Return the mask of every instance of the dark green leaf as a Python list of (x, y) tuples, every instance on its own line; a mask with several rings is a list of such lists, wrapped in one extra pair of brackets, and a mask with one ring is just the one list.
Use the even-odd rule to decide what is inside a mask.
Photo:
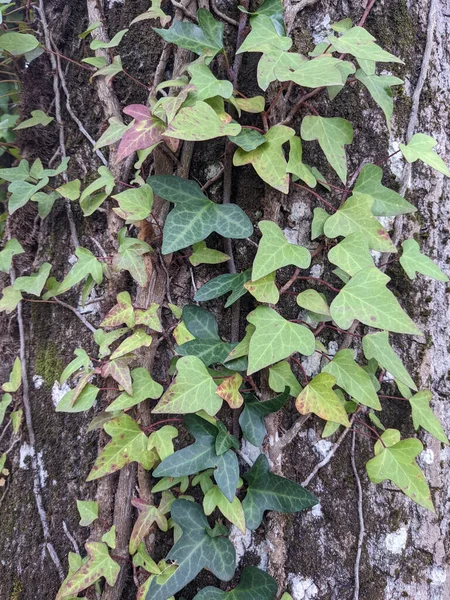
[(207, 587), (200, 591), (194, 598), (194, 600), (273, 600), (277, 592), (277, 583), (275, 579), (260, 569), (251, 566), (243, 569), (239, 585), (231, 591), (226, 592), (214, 587)]
[(244, 408), (239, 418), (239, 422), (244, 436), (249, 442), (255, 446), (260, 446), (262, 443), (266, 434), (266, 430), (264, 422), (264, 417), (280, 410), (286, 402), (289, 396), (289, 388), (286, 388), (282, 394), (270, 400), (262, 402), (258, 401), (253, 395), (247, 394), (244, 395)]

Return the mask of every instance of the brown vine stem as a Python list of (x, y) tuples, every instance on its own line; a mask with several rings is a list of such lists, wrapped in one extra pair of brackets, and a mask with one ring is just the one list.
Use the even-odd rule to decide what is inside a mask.
[(334, 207), (326, 200), (319, 194), (313, 190), (307, 187), (297, 183), (292, 182), (294, 186), (299, 188), (312, 194), (313, 195), (332, 211), (336, 212), (337, 209)]
[(357, 550), (354, 566), (354, 589), (353, 600), (359, 600), (360, 582), (359, 574), (361, 557), (365, 534), (365, 527), (363, 507), (363, 492), (360, 477), (357, 468), (355, 456), (356, 446), (356, 432), (353, 430), (351, 449), (351, 463), (357, 488), (358, 496), (358, 508), (359, 532)]

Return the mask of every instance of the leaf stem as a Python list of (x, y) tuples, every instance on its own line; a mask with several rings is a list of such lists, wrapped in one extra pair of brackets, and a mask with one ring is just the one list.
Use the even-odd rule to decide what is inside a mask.
[(313, 195), (332, 211), (336, 212), (337, 209), (334, 207), (326, 200), (319, 194), (313, 190), (307, 187), (297, 183), (293, 182), (293, 185), (310, 193)]

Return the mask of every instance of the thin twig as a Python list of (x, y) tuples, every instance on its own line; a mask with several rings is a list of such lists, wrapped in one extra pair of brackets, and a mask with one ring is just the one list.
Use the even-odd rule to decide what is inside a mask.
[(72, 544), (73, 547), (75, 551), (78, 555), (80, 555), (80, 551), (77, 542), (73, 536), (70, 532), (65, 521), (63, 519), (63, 529), (66, 535), (66, 536)]
[(361, 556), (365, 533), (365, 528), (363, 508), (363, 494), (361, 482), (357, 468), (355, 457), (356, 435), (356, 431), (353, 431), (352, 435), (351, 454), (351, 463), (358, 491), (358, 507), (359, 529), (358, 544), (354, 567), (354, 591), (353, 600), (359, 600), (359, 592), (360, 586), (359, 575)]
[(54, 301), (58, 304), (73, 312), (80, 321), (93, 333), (95, 333), (97, 329), (90, 323), (87, 320), (77, 309), (55, 297)]
[(216, 4), (216, 0), (211, 0), (211, 4), (212, 10), (217, 16), (226, 22), (235, 27), (239, 27), (239, 22), (230, 17), (219, 10)]
[(194, 23), (198, 23), (198, 21), (197, 16), (184, 6), (182, 3), (175, 0), (171, 0), (172, 5), (174, 6), (183, 12), (183, 14), (193, 21)]

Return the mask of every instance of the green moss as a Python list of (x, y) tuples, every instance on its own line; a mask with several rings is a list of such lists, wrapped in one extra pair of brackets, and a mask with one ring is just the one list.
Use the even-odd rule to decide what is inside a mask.
[(58, 347), (52, 341), (45, 341), (43, 345), (38, 347), (36, 354), (34, 366), (35, 374), (43, 378), (46, 386), (51, 388), (54, 382), (58, 380), (65, 366), (59, 355)]
[(11, 594), (9, 600), (21, 600), (22, 596), (23, 588), (22, 584), (20, 580), (15, 580)]

